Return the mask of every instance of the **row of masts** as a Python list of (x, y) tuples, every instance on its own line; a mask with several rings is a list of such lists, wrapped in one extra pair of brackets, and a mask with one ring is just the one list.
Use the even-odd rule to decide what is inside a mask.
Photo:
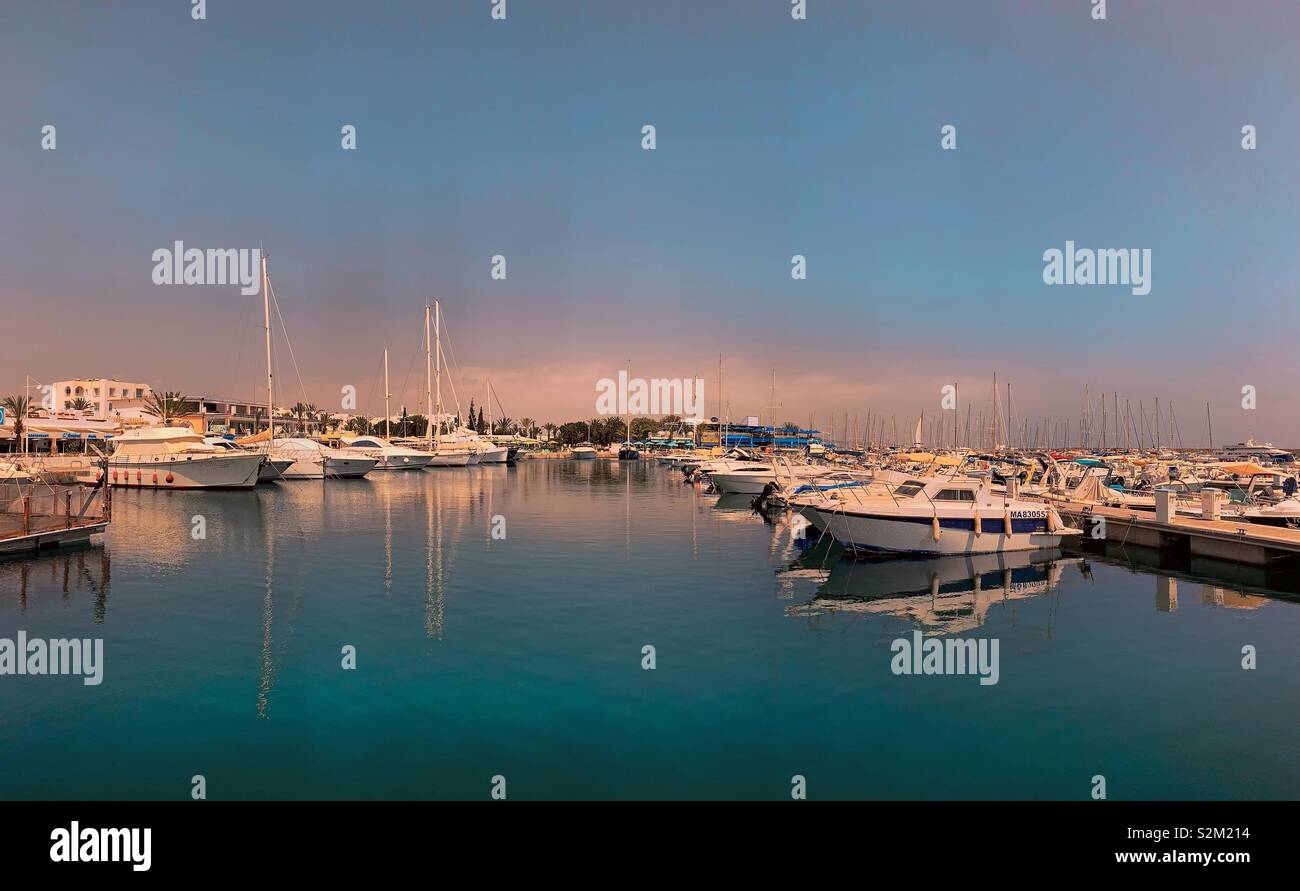
[[(1136, 411), (1128, 397), (1123, 400), (1122, 412), (1118, 391), (1100, 396), (1095, 404), (1086, 386), (1082, 412), (1078, 421), (1015, 416), (1011, 384), (999, 389), (996, 382), (984, 409), (976, 413), (972, 405), (957, 406), (954, 384), (954, 408), (941, 410), (927, 419), (924, 410), (917, 418), (910, 442), (900, 436), (897, 416), (884, 417), (869, 410), (866, 419), (845, 412), (838, 427), (832, 415), (827, 439), (847, 447), (868, 450), (908, 446), (982, 450), (1066, 448), (1113, 450), (1185, 448), (1175, 406), (1170, 402), (1166, 410), (1157, 396), (1152, 414), (1147, 413), (1144, 400), (1139, 400)], [(1211, 406), (1207, 401), (1205, 421), (1208, 446), (1214, 448)]]
[[(433, 408), (426, 427), (426, 441), (431, 448), (438, 444), (441, 434), (443, 409), (441, 389), (442, 363), (441, 340), (441, 319), (439, 302), (435, 299), (432, 305), (426, 304), (424, 308), (424, 342), (426, 357), (426, 405)], [(271, 323), (271, 296), (267, 263), (268, 255), (263, 251), (260, 256), (260, 268), (263, 299), (267, 394), (267, 409), (268, 427), (274, 439), (274, 394), (273, 331)], [(383, 366), (384, 380), (384, 437), (391, 435), (391, 392), (388, 349), (385, 345)], [(491, 424), (491, 386), (488, 382), (487, 410)]]

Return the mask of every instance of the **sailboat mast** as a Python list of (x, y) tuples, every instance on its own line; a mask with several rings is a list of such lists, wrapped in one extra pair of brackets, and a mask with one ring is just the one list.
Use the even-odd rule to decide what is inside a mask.
[(435, 409), (438, 427), (434, 433), (440, 443), (442, 405), (441, 400), (441, 360), (440, 337), (440, 303), (435, 299), (434, 309), (435, 354), (436, 370), (436, 388)]
[(430, 306), (426, 303), (424, 318), (424, 335), (426, 350), (426, 394), (425, 405), (428, 416), (426, 423), (426, 437), (427, 443), (431, 448), (433, 435), (434, 411), (432, 400), (432, 370), (430, 328)]
[(268, 412), (268, 426), (272, 443), (274, 439), (274, 408), (273, 385), (272, 344), (272, 333), (269, 309), (269, 281), (267, 267), (267, 257), (263, 252), (260, 257), (260, 265), (262, 288), (264, 304), (265, 347), (266, 359), (268, 400), (267, 404)]
[(391, 435), (391, 413), (389, 405), (390, 395), (388, 351), (385, 346), (384, 353), (384, 379), (385, 401), (385, 439)]

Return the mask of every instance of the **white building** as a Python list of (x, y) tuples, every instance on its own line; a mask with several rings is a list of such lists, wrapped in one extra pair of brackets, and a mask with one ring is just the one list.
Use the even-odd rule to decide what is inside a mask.
[(102, 419), (126, 408), (142, 406), (152, 393), (151, 387), (147, 384), (122, 381), (115, 379), (77, 379), (57, 382), (53, 385), (54, 407), (58, 411), (72, 410), (78, 399), (83, 399), (89, 404), (94, 416)]

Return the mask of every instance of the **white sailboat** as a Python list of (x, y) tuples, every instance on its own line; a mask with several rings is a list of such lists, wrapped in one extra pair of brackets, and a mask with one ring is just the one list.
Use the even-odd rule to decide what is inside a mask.
[[(289, 462), (280, 473), (280, 479), (312, 479), (364, 477), (377, 463), (376, 459), (347, 453), (306, 438), (290, 438), (276, 439), (274, 425), (274, 379), (272, 355), (272, 330), (271, 326), (269, 278), (267, 267), (267, 256), (264, 251), (261, 255), (261, 271), (263, 299), (268, 398), (268, 428), (265, 432), (269, 445), (269, 457), (278, 462)], [(239, 444), (249, 444), (257, 438), (250, 437)]]
[[(472, 447), (473, 443), (456, 434), (444, 434), (443, 429), (452, 423), (452, 418), (445, 413), (442, 404), (441, 383), (442, 367), (440, 302), (435, 300), (432, 307), (433, 337), (429, 337), (431, 309), (426, 303), (425, 312), (426, 381), (426, 408), (430, 412), (426, 428), (426, 449), (432, 454), (428, 467), (459, 467), (470, 466), (478, 463), (478, 455)], [(432, 362), (434, 367), (431, 374), (430, 367)], [(431, 342), (434, 349), (430, 352)]]

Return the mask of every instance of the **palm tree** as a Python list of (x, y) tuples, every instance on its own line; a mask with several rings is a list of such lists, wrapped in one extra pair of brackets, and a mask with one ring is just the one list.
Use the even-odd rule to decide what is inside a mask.
[(534, 424), (534, 420), (530, 418), (520, 418), (518, 423), (524, 437), (531, 437), (533, 434)]
[(323, 433), (335, 424), (336, 420), (334, 415), (327, 411), (320, 411), (316, 417), (317, 422), (320, 426), (321, 433)]
[(92, 403), (87, 400), (83, 397), (76, 397), (70, 404), (70, 409), (78, 411), (84, 411), (89, 410), (93, 407)]
[(175, 418), (187, 412), (186, 403), (190, 401), (189, 397), (178, 392), (168, 391), (161, 393), (152, 391), (146, 402), (146, 410), (155, 415), (166, 427)]
[(509, 434), (515, 422), (510, 417), (503, 417), (495, 421), (492, 433)]
[(559, 429), (558, 425), (553, 422), (547, 422), (542, 425), (547, 434), (547, 440), (550, 441), (553, 437), (555, 432)]
[(304, 417), (308, 411), (308, 406), (301, 402), (297, 402), (291, 407), (291, 411), (297, 419), (297, 429), (299, 433), (305, 432), (305, 428)]
[(21, 442), (25, 431), (25, 422), (30, 406), (30, 399), (26, 396), (7, 396), (3, 401), (5, 413), (13, 416), (14, 433), (15, 439)]

